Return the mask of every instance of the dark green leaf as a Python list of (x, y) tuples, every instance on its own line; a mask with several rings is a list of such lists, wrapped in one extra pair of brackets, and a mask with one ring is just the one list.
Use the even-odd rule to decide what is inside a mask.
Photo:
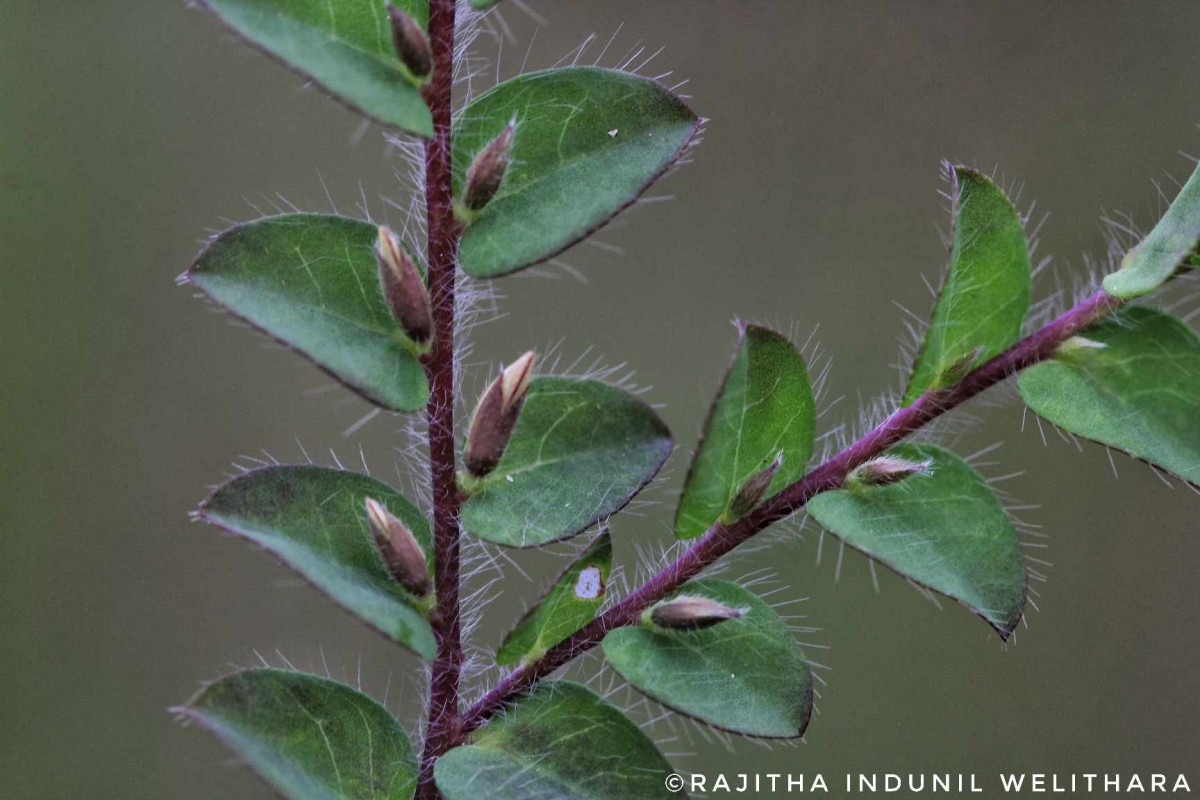
[(696, 130), (699, 121), (686, 105), (653, 81), (618, 71), (577, 67), (526, 74), (503, 83), (472, 101), (463, 111), (454, 130), (455, 195), (462, 196), (461, 180), (475, 156), (513, 120), (517, 124), (510, 165), (501, 188), (487, 206), (474, 214), (460, 244), (461, 268), (474, 277), (496, 277), (545, 261), (584, 238), (632, 202), (675, 161)]
[(463, 525), (475, 536), (506, 546), (531, 547), (576, 535), (600, 519), (621, 509), (657, 472), (671, 451), (672, 443), (665, 425), (647, 405), (620, 389), (596, 381), (559, 377), (534, 378), (511, 440), (496, 468), (482, 479), (462, 510)]
[(201, 505), (196, 516), (262, 546), (366, 623), (430, 660), (437, 652), (432, 631), (421, 610), (429, 599), (414, 598), (391, 577), (374, 545), (363, 504), (367, 496), (379, 501), (410, 528), (432, 564), (432, 546), (427, 521), (418, 509), (393, 489), (365, 475), (314, 466), (282, 466), (257, 469), (221, 485)]
[(663, 781), (673, 770), (649, 739), (619, 711), (582, 686), (566, 682), (543, 683), (503, 716), (495, 719), (472, 736), (470, 744), (449, 751), (436, 762), (435, 780), (446, 800), (648, 800), (685, 797), (682, 791), (670, 792)]
[(471, 0), (471, 5), (475, 10), (484, 11), (489, 9), (498, 4), (501, 0)]
[(505, 639), (496, 655), (496, 662), (502, 665), (538, 659), (551, 647), (557, 644), (593, 620), (604, 601), (612, 559), (611, 536), (604, 530), (586, 551), (566, 570), (559, 576), (539, 602), (535, 604)]
[(1194, 265), (1195, 259), (1192, 252), (1200, 239), (1200, 166), (1199, 164), (1164, 215), (1147, 236), (1125, 256), (1118, 271), (1104, 278), (1103, 287), (1108, 293), (1121, 299), (1132, 299), (1146, 294), (1156, 289), (1172, 277), (1179, 268), (1189, 261)]
[(803, 735), (812, 710), (812, 685), (810, 669), (798, 644), (774, 611), (754, 593), (728, 581), (702, 580), (685, 585), (677, 594), (704, 596), (733, 609), (746, 610), (742, 616), (698, 630), (667, 630), (650, 624), (614, 629), (603, 640), (605, 658), (632, 685), (668, 707), (722, 729), (753, 736), (794, 738)]
[[(199, 0), (200, 4), (216, 15), (225, 25), (283, 63), (308, 76), (354, 108), (379, 121), (429, 138), (433, 134), (432, 117), (419, 92), (420, 82), (409, 73), (395, 52), (384, 0)], [(396, 6), (416, 19), (423, 28), (427, 25), (428, 0), (394, 0)]]
[(407, 736), (389, 712), (369, 697), (345, 685), (311, 675), (268, 669), (241, 672), (210, 685), (178, 711), (215, 735), (287, 800), (407, 800), (413, 797), (418, 769)]
[(765, 328), (749, 325), (743, 334), (740, 348), (710, 412), (698, 451), (693, 459), (676, 516), (675, 533), (678, 538), (690, 538), (704, 533), (716, 520), (730, 522), (732, 502), (747, 479), (770, 464), (780, 454), (783, 460), (762, 499), (768, 499), (803, 475), (813, 448), (815, 419), (812, 393), (804, 360), (787, 339)]
[(1054, 358), (1023, 371), (1018, 382), (1022, 398), (1035, 413), (1070, 432), (1126, 452), (1174, 474), (1195, 485), (1200, 485), (1200, 339), (1187, 325), (1168, 315), (1143, 308), (1128, 308), (1115, 319), (1106, 320), (1083, 331), (1083, 340), (1068, 341)]
[(831, 534), (915, 582), (961, 602), (988, 622), (1006, 640), (1022, 617), (1026, 596), (1026, 579), (1019, 539), (1010, 519), (985, 480), (967, 462), (947, 450), (927, 444), (913, 444), (894, 447), (888, 454), (913, 462), (929, 461), (930, 474), (915, 474), (899, 482), (881, 486), (857, 486), (819, 494), (807, 503), (808, 513)]
[(391, 315), (383, 300), (373, 248), (378, 234), (375, 225), (335, 216), (290, 214), (241, 225), (224, 232), (202, 252), (187, 273), (187, 279), (228, 310), (311, 359), (324, 370), (371, 401), (393, 410), (413, 411), (423, 407), (429, 394), (425, 374), (415, 354), (415, 347)]
[(953, 233), (949, 267), (926, 335), (902, 402), (907, 405), (929, 389), (937, 389), (954, 383), (966, 372), (1003, 351), (1019, 339), (1029, 307), (1031, 273), (1028, 248), (1019, 216), (1004, 193), (988, 178), (967, 168), (951, 167), (951, 175), (954, 185)]

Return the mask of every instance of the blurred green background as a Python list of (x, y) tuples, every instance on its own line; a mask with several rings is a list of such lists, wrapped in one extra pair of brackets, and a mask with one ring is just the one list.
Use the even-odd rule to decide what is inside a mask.
[[(307, 210), (367, 208), (376, 219), (403, 220), (382, 198), (408, 203), (381, 135), (177, 0), (4, 2), (0, 5), (0, 796), (7, 798), (260, 798), (269, 794), (202, 733), (179, 727), (165, 711), (210, 677), (265, 659), (359, 680), (413, 725), (419, 705), (420, 665), (350, 620), (261, 553), (187, 520), (186, 513), (240, 456), (339, 458), (394, 476), (400, 422), (381, 416), (344, 435), (369, 409), (305, 364), (214, 313), (173, 282), (208, 233), (288, 202)], [(1193, 2), (817, 2), (528, 0), (549, 24), (504, 6), (513, 40), (480, 39), (476, 52), (490, 61), (478, 85), (520, 69), (551, 65), (594, 32), (588, 63), (614, 34), (604, 65), (644, 46), (640, 61), (664, 47), (643, 73), (684, 80), (699, 112), (713, 120), (693, 163), (651, 191), (675, 199), (636, 209), (598, 237), (607, 247), (579, 246), (540, 276), (504, 280), (504, 317), (475, 331), (474, 368), (533, 346), (629, 367), (677, 434), (681, 450), (639, 514), (618, 520), (618, 556), (630, 569), (669, 542), (670, 504), (733, 341), (732, 315), (769, 322), (817, 342), (831, 362), (822, 428), (857, 422), (859, 406), (900, 381), (896, 365), (905, 307), (925, 315), (942, 262), (939, 160), (944, 156), (999, 170), (1047, 220), (1040, 252), (1056, 259), (1039, 285), (1044, 296), (1086, 274), (1086, 255), (1103, 256), (1102, 212), (1128, 211), (1145, 227), (1162, 206), (1151, 180), (1186, 176), (1200, 121), (1200, 5)], [(1028, 628), (1007, 648), (962, 608), (941, 610), (881, 569), (877, 595), (866, 561), (850, 552), (836, 577), (837, 548), (827, 541), (819, 564), (814, 529), (733, 561), (731, 576), (772, 569), (780, 602), (820, 631), (802, 633), (826, 681), (806, 744), (771, 748), (715, 738), (687, 723), (652, 728), (680, 768), (708, 771), (969, 771), (1186, 772), (1200, 786), (1197, 497), (1118, 457), (1118, 482), (1102, 449), (1046, 439), (1002, 390), (966, 410), (987, 423), (950, 436), (961, 453), (1003, 442), (984, 466), (1020, 502), (1042, 506), (1020, 513), (1051, 537), (1037, 556), (1053, 563)], [(493, 645), (555, 559), (516, 553), (530, 579), (510, 567), (478, 636)]]

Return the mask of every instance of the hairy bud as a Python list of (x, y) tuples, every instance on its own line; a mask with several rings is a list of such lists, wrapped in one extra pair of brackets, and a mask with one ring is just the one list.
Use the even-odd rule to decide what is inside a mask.
[(1107, 349), (1107, 344), (1076, 335), (1069, 338), (1062, 342), (1056, 350), (1055, 355), (1058, 357), (1068, 357), (1082, 354), (1087, 351)]
[(510, 122), (501, 133), (480, 151), (468, 169), (466, 177), (466, 187), (463, 198), (463, 204), (469, 211), (477, 211), (486, 206), (500, 188), (509, 165), (512, 142), (515, 130), (514, 123)]
[(496, 466), (508, 444), (529, 388), (536, 353), (529, 351), (503, 370), (501, 374), (482, 395), (474, 412), (469, 429), (464, 460), (469, 474), (477, 478), (487, 474)]
[(881, 486), (895, 483), (916, 474), (929, 474), (931, 470), (931, 461), (917, 462), (897, 457), (884, 455), (871, 460), (854, 469), (847, 478), (847, 484), (871, 486)]
[(428, 342), (432, 334), (432, 313), (430, 297), (423, 278), (395, 233), (385, 226), (379, 226), (376, 247), (380, 281), (385, 301), (395, 318), (411, 338), (418, 343)]
[(393, 42), (397, 55), (414, 77), (425, 78), (432, 70), (432, 53), (428, 36), (415, 19), (389, 2), (387, 8), (391, 26)]
[(745, 610), (731, 608), (721, 603), (706, 597), (691, 595), (681, 595), (654, 606), (649, 613), (650, 621), (663, 628), (687, 630), (695, 630), (709, 627), (725, 621), (738, 618), (744, 615)]
[(409, 528), (375, 499), (367, 498), (365, 504), (369, 523), (375, 544), (390, 572), (402, 586), (420, 597), (429, 593), (428, 563), (422, 549)]
[(782, 453), (778, 453), (770, 464), (749, 477), (743, 484), (734, 498), (730, 506), (730, 515), (732, 519), (739, 519), (747, 515), (758, 506), (783, 462)]

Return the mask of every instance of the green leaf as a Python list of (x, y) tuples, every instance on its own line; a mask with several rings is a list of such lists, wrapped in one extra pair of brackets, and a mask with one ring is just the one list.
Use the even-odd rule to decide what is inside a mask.
[(1022, 617), (1026, 598), (1026, 579), (1020, 543), (1011, 520), (985, 480), (967, 462), (947, 450), (927, 444), (905, 444), (893, 448), (887, 453), (912, 462), (930, 461), (930, 474), (915, 474), (899, 482), (880, 486), (857, 486), (818, 494), (807, 503), (808, 512), (821, 526), (851, 546), (919, 584), (959, 601), (984, 619), (1006, 640)]
[(613, 707), (582, 686), (566, 682), (543, 683), (503, 716), (496, 718), (472, 736), (470, 744), (453, 749), (438, 759), (435, 769), (436, 785), (447, 800), (650, 800), (686, 797), (682, 791), (670, 792), (663, 783), (673, 769), (643, 732)]
[(199, 507), (196, 516), (251, 541), (279, 557), (283, 562), (364, 622), (430, 660), (437, 653), (433, 633), (421, 610), (429, 599), (413, 597), (392, 578), (373, 543), (363, 503), (368, 496), (380, 502), (410, 528), (432, 565), (433, 553), (428, 524), (422, 513), (394, 489), (365, 475), (306, 465), (267, 467), (249, 472), (218, 487)]
[(731, 521), (731, 505), (745, 481), (782, 454), (782, 463), (763, 498), (768, 499), (803, 475), (814, 445), (814, 403), (805, 361), (786, 338), (763, 327), (749, 326), (743, 332), (739, 351), (729, 370), (707, 420), (700, 447), (693, 460), (675, 519), (675, 535), (681, 539), (702, 535), (715, 521)]
[(666, 426), (647, 405), (624, 391), (597, 381), (560, 377), (534, 378), (510, 442), (496, 468), (481, 479), (462, 510), (462, 522), (468, 531), (480, 538), (509, 547), (533, 547), (579, 534), (600, 519), (619, 511), (655, 475), (671, 452), (672, 442)]
[(372, 402), (393, 410), (412, 411), (423, 408), (428, 396), (427, 382), (414, 345), (392, 316), (383, 299), (373, 247), (378, 235), (375, 225), (336, 216), (289, 214), (240, 225), (223, 233), (203, 250), (186, 274), (186, 279), (234, 314), (312, 360), (325, 371)]
[(528, 662), (538, 659), (551, 647), (562, 641), (592, 621), (604, 601), (612, 560), (612, 547), (610, 535), (604, 530), (586, 551), (556, 579), (544, 596), (530, 610), (505, 639), (496, 655), (496, 663), (502, 665), (523, 661)]
[(501, 0), (471, 0), (470, 4), (472, 8), (478, 11), (485, 11), (493, 7), (498, 4)]
[[(309, 77), (356, 110), (383, 123), (426, 137), (433, 136), (432, 117), (420, 93), (421, 82), (412, 76), (395, 53), (385, 0), (199, 0), (200, 4), (216, 15), (226, 26), (284, 64)], [(427, 26), (428, 0), (394, 0), (396, 6), (414, 18), (423, 28)]]
[(925, 391), (953, 384), (965, 373), (998, 354), (1018, 340), (1029, 308), (1031, 272), (1028, 249), (1020, 218), (1007, 197), (990, 179), (973, 170), (953, 166), (949, 172), (954, 184), (953, 232), (949, 267), (903, 401), (905, 405), (912, 403)]
[(460, 264), (469, 275), (486, 278), (507, 274), (551, 258), (592, 233), (632, 202), (677, 159), (698, 128), (698, 119), (684, 103), (651, 80), (618, 71), (574, 67), (526, 74), (505, 82), (473, 100), (459, 116), (454, 131), (455, 196), (462, 197), (462, 180), (475, 156), (513, 120), (517, 123), (510, 163), (501, 188), (488, 205), (474, 214), (461, 240)]
[(1069, 432), (1121, 450), (1161, 468), (1200, 487), (1200, 339), (1192, 329), (1172, 316), (1136, 306), (1082, 331), (1083, 340), (1067, 341), (1053, 360), (1027, 368), (1018, 379), (1022, 399), (1035, 413)]
[(287, 800), (407, 800), (413, 797), (418, 770), (406, 733), (386, 709), (367, 696), (343, 684), (311, 675), (270, 669), (241, 672), (211, 684), (177, 711), (212, 733)]
[(1198, 165), (1164, 215), (1147, 236), (1124, 257), (1118, 271), (1105, 277), (1102, 287), (1112, 296), (1127, 300), (1142, 296), (1156, 289), (1172, 277), (1181, 266), (1195, 265), (1196, 258), (1192, 252), (1200, 241), (1200, 165)]
[(606, 660), (635, 687), (666, 706), (718, 728), (746, 735), (776, 738), (794, 738), (803, 735), (812, 711), (812, 683), (810, 669), (797, 642), (770, 606), (753, 593), (733, 583), (719, 580), (702, 580), (686, 584), (677, 594), (704, 596), (745, 613), (740, 617), (697, 630), (667, 630), (650, 624), (614, 629), (602, 641)]

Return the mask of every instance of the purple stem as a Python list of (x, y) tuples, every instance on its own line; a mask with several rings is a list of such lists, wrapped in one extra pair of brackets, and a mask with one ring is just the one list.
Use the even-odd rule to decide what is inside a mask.
[(963, 377), (955, 386), (925, 392), (910, 405), (896, 411), (875, 428), (783, 490), (746, 517), (729, 525), (716, 524), (674, 561), (583, 628), (549, 650), (536, 662), (514, 669), (466, 711), (462, 720), (462, 735), (471, 732), (501, 708), (554, 671), (600, 642), (610, 630), (636, 623), (645, 608), (663, 598), (758, 532), (796, 512), (818, 493), (841, 487), (850, 471), (877, 456), (948, 411), (1025, 368), (1052, 357), (1059, 345), (1083, 328), (1117, 310), (1124, 302), (1099, 290), (1051, 322)]
[(455, 0), (431, 0), (428, 29), (434, 67), (423, 93), (433, 119), (434, 135), (425, 145), (428, 277), (434, 327), (433, 346), (423, 362), (431, 389), (427, 407), (434, 534), (436, 606), (430, 619), (438, 649), (432, 670), (427, 724), (420, 762), (416, 800), (434, 800), (439, 797), (432, 773), (437, 758), (461, 738), (460, 682), (463, 656), (460, 623), (460, 548), (459, 513), (462, 500), (456, 478), (454, 346), (456, 261), (460, 230), (453, 211), (451, 129), (455, 19)]

